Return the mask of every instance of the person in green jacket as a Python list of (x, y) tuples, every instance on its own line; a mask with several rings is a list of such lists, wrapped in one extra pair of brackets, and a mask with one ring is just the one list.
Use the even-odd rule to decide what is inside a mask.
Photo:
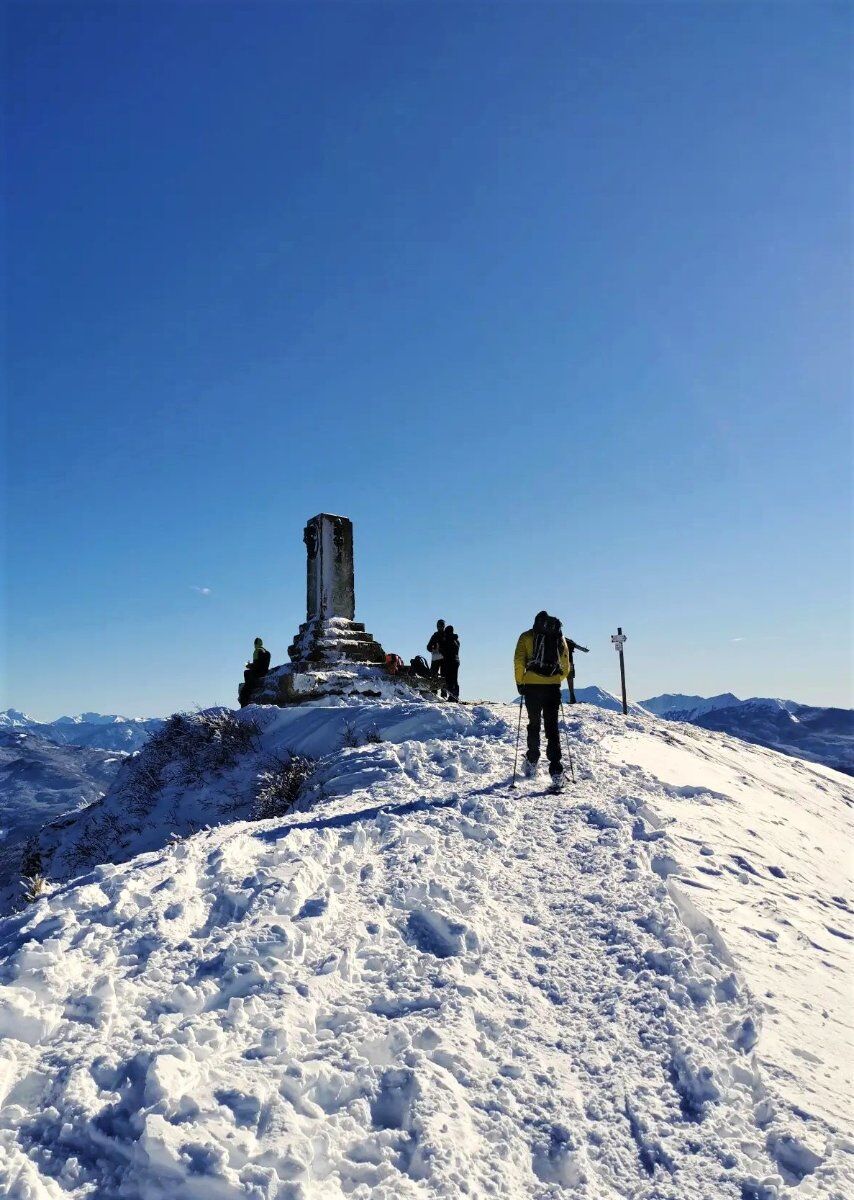
[(271, 656), (269, 651), (264, 647), (262, 638), (255, 637), (252, 659), (246, 663), (244, 673), (244, 682), (239, 691), (239, 702), (241, 707), (245, 706), (249, 695), (256, 682), (266, 674), (269, 668)]

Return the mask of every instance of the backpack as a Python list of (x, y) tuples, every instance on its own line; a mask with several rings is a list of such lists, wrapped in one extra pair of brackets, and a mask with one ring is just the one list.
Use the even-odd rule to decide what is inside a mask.
[(527, 670), (546, 677), (561, 675), (561, 654), (566, 645), (562, 632), (561, 622), (557, 617), (546, 616), (543, 620), (535, 624), (533, 631), (534, 637), (534, 646), (533, 653), (526, 665)]
[(414, 675), (424, 677), (430, 677), (430, 668), (425, 658), (419, 655), (412, 659), (410, 663), (410, 670)]
[(404, 664), (402, 658), (396, 654), (386, 654), (385, 659), (386, 668), (390, 674), (395, 675), (403, 668)]
[(271, 654), (269, 650), (263, 647), (260, 657), (259, 655), (258, 667), (261, 674), (266, 674), (269, 669), (271, 658)]

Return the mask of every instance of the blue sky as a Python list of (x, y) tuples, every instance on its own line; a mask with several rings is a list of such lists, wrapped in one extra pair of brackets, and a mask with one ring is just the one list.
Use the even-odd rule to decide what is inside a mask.
[(45, 718), (85, 709), (149, 714), (231, 700), (253, 637), (262, 633), (279, 662), (304, 612), (304, 520), (320, 510), (348, 514), (356, 524), (357, 614), (387, 647), (408, 656), (420, 652), (438, 615), (461, 633), (463, 696), (510, 696), (514, 639), (542, 606), (590, 649), (578, 682), (619, 686), (609, 634), (624, 625), (631, 694), (729, 691), (851, 704), (851, 437), (850, 8), (824, 4), (15, 4), (7, 7), (7, 478), (7, 702)]

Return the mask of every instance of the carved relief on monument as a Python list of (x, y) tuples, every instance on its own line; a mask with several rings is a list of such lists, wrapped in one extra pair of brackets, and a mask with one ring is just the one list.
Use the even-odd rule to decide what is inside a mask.
[(316, 519), (306, 525), (304, 532), (303, 539), (306, 545), (309, 560), (313, 560), (317, 556), (319, 540), (318, 529)]

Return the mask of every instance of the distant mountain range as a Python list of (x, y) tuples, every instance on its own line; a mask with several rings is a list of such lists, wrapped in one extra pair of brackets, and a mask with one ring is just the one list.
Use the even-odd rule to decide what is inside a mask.
[[(663, 694), (638, 702), (629, 702), (630, 713), (647, 712), (665, 719), (690, 723), (712, 731), (722, 732), (786, 754), (822, 764), (849, 775), (854, 775), (854, 710), (829, 707), (814, 707), (793, 701), (758, 697), (741, 700), (731, 692), (711, 697), (680, 694)], [(621, 698), (595, 685), (576, 689), (577, 701), (612, 711), (621, 711)], [(565, 704), (569, 699), (565, 689), (562, 694)]]
[(819, 763), (854, 776), (854, 710), (829, 707), (815, 707), (788, 700), (758, 697), (741, 700), (730, 692), (712, 697), (664, 694), (641, 702), (641, 707), (666, 719), (688, 722), (703, 728), (733, 735), (749, 742), (765, 746), (787, 754)]
[(132, 752), (140, 748), (150, 735), (164, 723), (161, 718), (132, 718), (88, 712), (75, 716), (63, 716), (51, 722), (38, 722), (24, 713), (11, 708), (0, 714), (0, 732), (11, 730), (26, 730), (59, 745), (72, 745), (105, 750)]
[(157, 718), (133, 718), (89, 712), (76, 716), (63, 716), (52, 722), (38, 722), (21, 711), (10, 709), (0, 713), (0, 889), (16, 884), (21, 872), (21, 856), (28, 838), (42, 826), (97, 799), (106, 791), (128, 754), (137, 751), (164, 720)]
[(26, 840), (47, 823), (64, 814), (82, 807), (96, 799), (106, 791), (126, 757), (124, 753), (58, 742), (37, 732), (39, 726), (34, 722), (30, 725), (0, 723), (0, 889), (21, 876), (21, 856)]

